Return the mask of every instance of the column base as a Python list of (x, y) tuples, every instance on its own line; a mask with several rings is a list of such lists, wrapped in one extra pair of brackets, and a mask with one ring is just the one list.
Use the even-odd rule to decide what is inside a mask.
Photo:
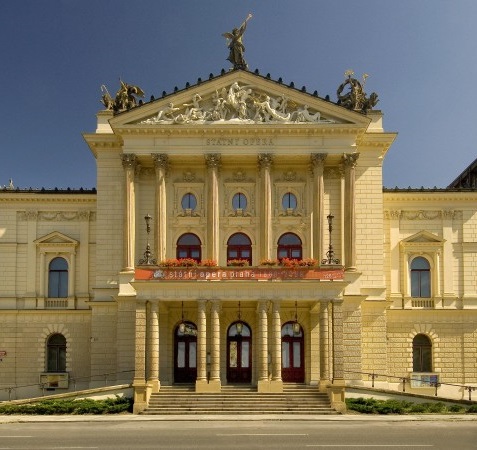
[(148, 397), (147, 391), (148, 386), (144, 380), (134, 380), (133, 383), (134, 395), (133, 414), (137, 414), (143, 411), (147, 406), (147, 395)]
[(267, 379), (263, 380), (259, 380), (257, 384), (257, 392), (260, 393), (269, 393), (270, 391), (270, 381)]
[(221, 382), (219, 379), (215, 380), (212, 380), (208, 381), (204, 379), (205, 380), (196, 380), (196, 382), (195, 389), (196, 393), (220, 393), (221, 391)]
[(346, 413), (345, 392), (345, 379), (335, 379), (332, 383), (328, 385), (328, 396), (330, 400), (331, 406), (332, 408), (341, 413)]
[(331, 384), (331, 381), (328, 379), (320, 379), (319, 384), (319, 392), (325, 393), (328, 392), (328, 388)]
[(273, 378), (270, 382), (270, 393), (283, 393), (283, 383), (282, 379), (273, 380)]
[(149, 387), (150, 385), (151, 387), (151, 392), (154, 393), (158, 393), (160, 390), (160, 381), (157, 379), (152, 379), (147, 381)]

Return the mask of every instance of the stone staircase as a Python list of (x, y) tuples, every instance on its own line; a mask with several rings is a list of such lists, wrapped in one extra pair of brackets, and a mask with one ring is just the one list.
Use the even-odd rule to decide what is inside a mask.
[(258, 393), (256, 388), (249, 385), (223, 386), (221, 393), (195, 393), (194, 386), (161, 386), (160, 393), (152, 394), (148, 407), (140, 414), (153, 415), (236, 415), (292, 414), (310, 415), (325, 414), (339, 414), (331, 407), (327, 394), (319, 392), (317, 387), (298, 384), (284, 384), (284, 393), (268, 394)]

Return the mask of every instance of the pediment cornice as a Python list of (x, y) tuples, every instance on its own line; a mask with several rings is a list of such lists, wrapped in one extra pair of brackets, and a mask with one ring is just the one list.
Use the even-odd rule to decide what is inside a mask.
[(116, 133), (131, 127), (153, 128), (163, 125), (175, 128), (183, 127), (187, 125), (200, 125), (215, 126), (226, 124), (241, 128), (249, 126), (262, 127), (270, 124), (291, 127), (311, 124), (315, 127), (322, 127), (331, 124), (336, 126), (349, 124), (366, 129), (371, 119), (364, 114), (352, 111), (321, 98), (246, 71), (237, 70), (229, 72), (221, 76), (121, 113), (109, 120), (112, 128)]

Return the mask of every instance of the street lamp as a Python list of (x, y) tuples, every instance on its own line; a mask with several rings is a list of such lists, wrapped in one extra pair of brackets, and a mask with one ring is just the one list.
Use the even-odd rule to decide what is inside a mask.
[(156, 261), (153, 257), (152, 259), (152, 254), (149, 241), (149, 236), (151, 229), (150, 223), (152, 219), (152, 217), (148, 214), (144, 217), (146, 224), (147, 241), (146, 250), (144, 253), (144, 257), (143, 258), (139, 260), (139, 265), (156, 265)]
[(334, 257), (334, 253), (331, 236), (332, 236), (332, 231), (333, 227), (332, 227), (334, 216), (330, 213), (327, 217), (328, 224), (329, 238), (329, 247), (327, 252), (326, 253), (326, 259), (322, 259), (322, 264), (327, 264), (332, 265), (341, 263), (340, 262), (340, 260)]

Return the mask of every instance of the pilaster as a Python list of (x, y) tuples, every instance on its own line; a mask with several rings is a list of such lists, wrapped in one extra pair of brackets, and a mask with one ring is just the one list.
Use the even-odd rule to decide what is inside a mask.
[(272, 218), (272, 199), (271, 176), (271, 167), (273, 162), (273, 158), (272, 154), (266, 153), (258, 154), (258, 162), (260, 170), (261, 182), (262, 209), (261, 220), (261, 230), (262, 248), (261, 257), (267, 259), (272, 259), (272, 226), (271, 222)]
[(208, 176), (207, 183), (207, 258), (217, 261), (219, 260), (219, 193), (218, 182), (219, 170), (221, 159), (221, 155), (217, 153), (205, 154)]
[(356, 228), (355, 205), (355, 169), (359, 153), (354, 153), (348, 154), (344, 153), (342, 161), (345, 174), (345, 191), (344, 196), (345, 210), (344, 223), (345, 227), (344, 232), (345, 264), (346, 271), (356, 272)]
[(167, 154), (152, 154), (152, 158), (154, 163), (156, 177), (155, 194), (156, 201), (155, 204), (155, 242), (156, 246), (155, 250), (157, 257), (157, 261), (161, 261), (166, 259), (167, 231), (167, 208), (166, 185), (166, 176), (169, 162)]
[(124, 271), (130, 271), (134, 270), (135, 264), (135, 173), (137, 165), (136, 154), (122, 154), (121, 157), (125, 175), (125, 205), (124, 230), (124, 261), (123, 263)]
[(324, 253), (323, 249), (323, 231), (324, 209), (324, 203), (323, 199), (324, 195), (324, 165), (327, 155), (326, 153), (313, 153), (311, 156), (311, 160), (314, 177), (313, 202), (313, 252), (311, 256), (320, 261)]

